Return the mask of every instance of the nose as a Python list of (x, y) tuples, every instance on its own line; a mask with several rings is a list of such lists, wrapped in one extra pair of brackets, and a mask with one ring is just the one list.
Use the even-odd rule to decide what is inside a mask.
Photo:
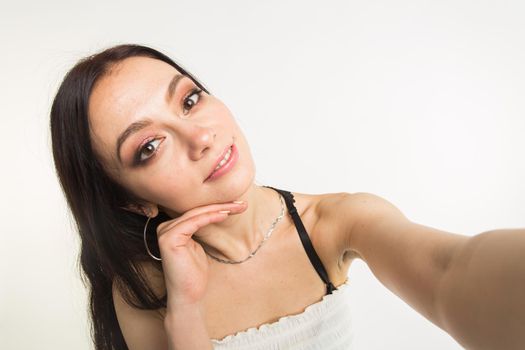
[(185, 128), (185, 136), (188, 142), (189, 153), (190, 159), (194, 160), (198, 160), (202, 158), (207, 150), (213, 145), (215, 138), (216, 134), (212, 128), (191, 123)]

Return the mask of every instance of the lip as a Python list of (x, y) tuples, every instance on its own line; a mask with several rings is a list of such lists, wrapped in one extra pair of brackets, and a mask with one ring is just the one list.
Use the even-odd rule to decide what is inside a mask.
[[(236, 162), (238, 156), (238, 152), (234, 143), (225, 149), (215, 163), (210, 174), (204, 181), (206, 181), (217, 178), (230, 170)], [(215, 171), (215, 169), (231, 147), (232, 151), (228, 160), (221, 168)]]

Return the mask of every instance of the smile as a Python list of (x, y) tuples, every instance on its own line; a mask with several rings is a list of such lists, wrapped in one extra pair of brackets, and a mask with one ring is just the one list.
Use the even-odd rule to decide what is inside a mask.
[(237, 161), (239, 156), (238, 151), (235, 145), (236, 144), (232, 144), (225, 152), (221, 158), (217, 162), (211, 174), (207, 177), (205, 181), (212, 180), (216, 179), (229, 172), (233, 168)]

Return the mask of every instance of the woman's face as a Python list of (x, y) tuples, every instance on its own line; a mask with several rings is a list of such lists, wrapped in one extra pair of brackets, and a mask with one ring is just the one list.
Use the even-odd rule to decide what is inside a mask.
[[(93, 146), (108, 174), (142, 200), (146, 206), (155, 207), (180, 214), (192, 208), (207, 204), (233, 201), (247, 191), (254, 182), (255, 166), (246, 140), (228, 108), (218, 99), (199, 90), (189, 77), (183, 76), (172, 66), (159, 60), (145, 57), (131, 57), (120, 62), (94, 86), (89, 103), (89, 119)], [(238, 152), (238, 160), (229, 171), (220, 177), (212, 180), (206, 180), (220, 157), (234, 143)]]

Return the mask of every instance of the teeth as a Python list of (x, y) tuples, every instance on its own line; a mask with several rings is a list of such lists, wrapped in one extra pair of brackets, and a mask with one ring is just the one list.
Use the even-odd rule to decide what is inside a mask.
[(231, 155), (232, 149), (230, 148), (227, 152), (227, 153), (223, 159), (224, 160), (221, 160), (217, 167), (214, 169), (216, 170), (223, 166), (228, 160)]

